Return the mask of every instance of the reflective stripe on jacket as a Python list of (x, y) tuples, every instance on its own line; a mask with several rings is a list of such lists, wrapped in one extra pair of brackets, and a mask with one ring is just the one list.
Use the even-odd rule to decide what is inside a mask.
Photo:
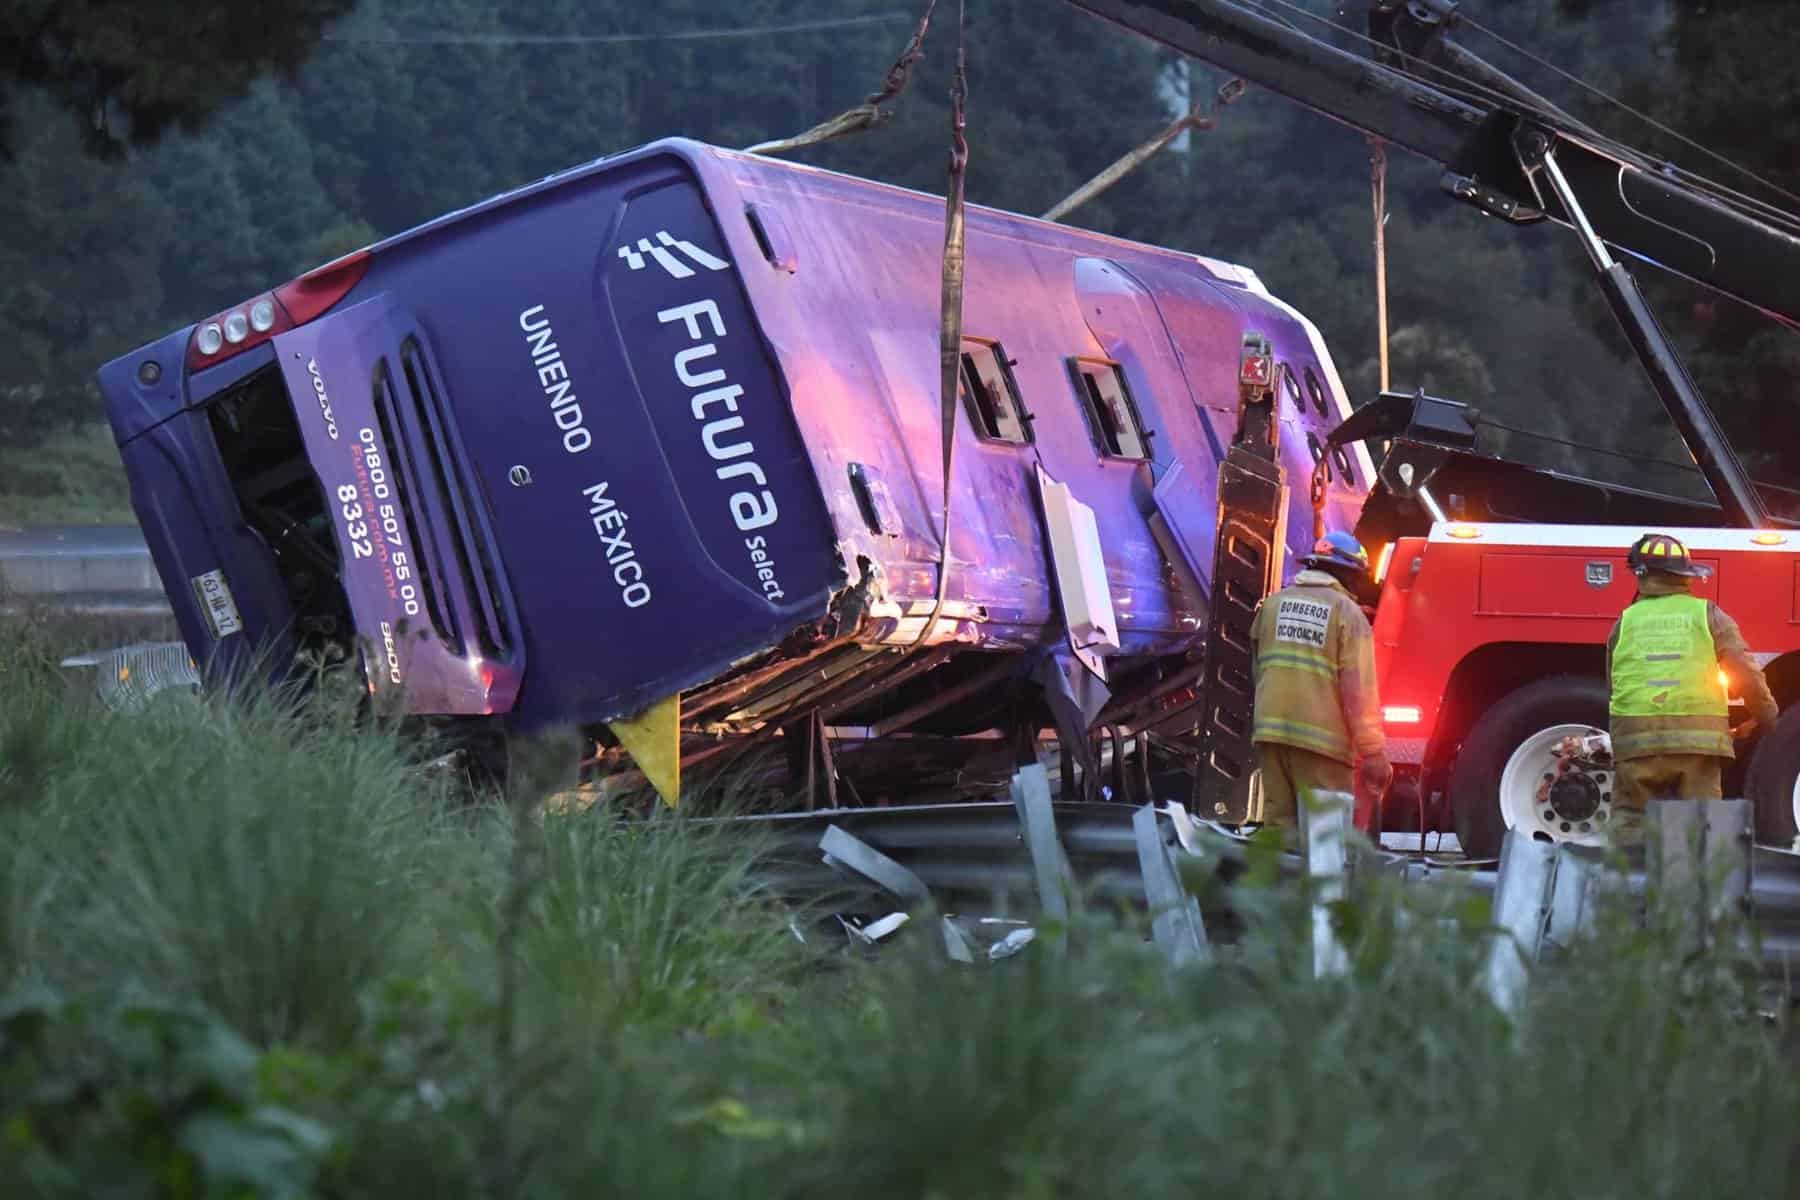
[(1357, 603), (1338, 581), (1323, 571), (1307, 570), (1297, 576), (1293, 585), (1268, 597), (1259, 608), (1251, 633), (1255, 654), (1254, 742), (1294, 746), (1346, 763), (1385, 751), (1375, 674), (1372, 631)]

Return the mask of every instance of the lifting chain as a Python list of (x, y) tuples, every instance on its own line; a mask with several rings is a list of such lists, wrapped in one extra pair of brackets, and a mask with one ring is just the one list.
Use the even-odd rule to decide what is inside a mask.
[(951, 519), (956, 421), (960, 377), (965, 260), (964, 233), (964, 191), (969, 152), (966, 137), (966, 30), (964, 4), (959, 0), (958, 47), (950, 94), (951, 132), (942, 270), (940, 340), (943, 503), (940, 554), (934, 605), (914, 644), (923, 644), (934, 628), (946, 601), (951, 560)]
[(746, 153), (770, 155), (791, 152), (876, 127), (886, 121), (891, 114), (881, 106), (898, 97), (908, 84), (913, 67), (922, 56), (922, 44), (935, 8), (936, 0), (928, 0), (925, 10), (907, 46), (888, 71), (881, 90), (867, 98), (864, 103), (837, 115), (793, 137), (763, 142), (746, 148)]

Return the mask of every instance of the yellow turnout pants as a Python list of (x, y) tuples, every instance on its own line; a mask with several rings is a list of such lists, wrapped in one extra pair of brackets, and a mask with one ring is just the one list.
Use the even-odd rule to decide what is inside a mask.
[(1687, 754), (1655, 754), (1617, 762), (1612, 802), (1611, 837), (1615, 844), (1642, 844), (1643, 822), (1648, 801), (1656, 799), (1717, 800), (1722, 798), (1722, 766), (1725, 760), (1709, 755)]
[(1298, 796), (1309, 792), (1328, 791), (1349, 793), (1353, 791), (1353, 768), (1349, 765), (1319, 754), (1284, 744), (1264, 742), (1256, 744), (1257, 764), (1260, 770), (1263, 796), (1263, 824), (1285, 828), (1297, 828)]

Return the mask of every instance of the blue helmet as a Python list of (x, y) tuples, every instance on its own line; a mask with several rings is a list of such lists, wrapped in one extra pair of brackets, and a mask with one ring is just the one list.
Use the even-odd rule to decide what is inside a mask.
[(1354, 536), (1344, 531), (1330, 531), (1318, 540), (1312, 552), (1301, 559), (1303, 565), (1311, 567), (1338, 567), (1366, 573), (1370, 567), (1367, 553)]

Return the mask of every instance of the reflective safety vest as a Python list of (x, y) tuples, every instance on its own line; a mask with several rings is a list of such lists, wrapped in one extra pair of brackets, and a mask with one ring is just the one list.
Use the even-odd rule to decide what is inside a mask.
[(1381, 752), (1384, 743), (1375, 682), (1372, 633), (1366, 620), (1352, 597), (1323, 572), (1306, 571), (1290, 586), (1265, 599), (1253, 625), (1255, 688), (1252, 738), (1255, 743), (1275, 743), (1300, 748), (1350, 765), (1358, 756)]
[(1613, 717), (1698, 717), (1724, 719), (1728, 716), (1728, 700), (1718, 677), (1717, 654), (1708, 619), (1708, 601), (1690, 594), (1638, 598), (1622, 614), (1617, 641), (1613, 651), (1610, 712)]

